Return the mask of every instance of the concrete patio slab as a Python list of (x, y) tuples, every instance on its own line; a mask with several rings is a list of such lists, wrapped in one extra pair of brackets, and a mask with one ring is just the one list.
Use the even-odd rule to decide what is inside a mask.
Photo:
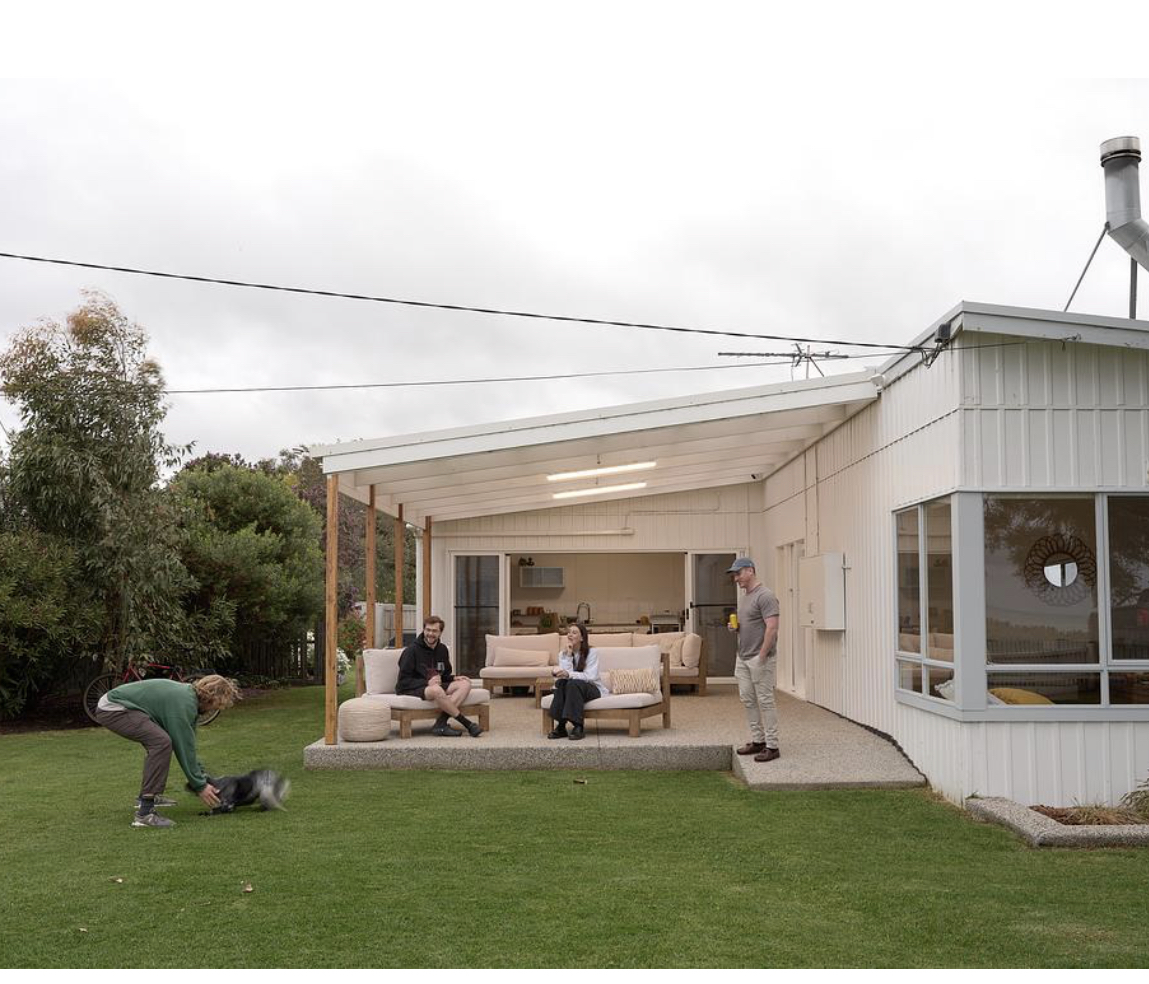
[(800, 789), (868, 787), (901, 787), (923, 785), (925, 781), (895, 746), (872, 733), (821, 708), (779, 692), (778, 701), (783, 758), (770, 763), (752, 763), (733, 751), (747, 740), (745, 714), (733, 686), (716, 685), (706, 697), (676, 693), (671, 701), (672, 727), (664, 730), (658, 717), (646, 719), (640, 738), (629, 738), (624, 721), (589, 721), (585, 741), (548, 740), (543, 733), (542, 716), (531, 697), (495, 697), (491, 707), (491, 730), (477, 739), (431, 736), (431, 722), (416, 723), (413, 738), (402, 740), (395, 725), (388, 740), (380, 742), (342, 742), (327, 746), (321, 739), (303, 750), (306, 769), (382, 770), (394, 769), (503, 770), (565, 769), (588, 770), (732, 770), (753, 789)]

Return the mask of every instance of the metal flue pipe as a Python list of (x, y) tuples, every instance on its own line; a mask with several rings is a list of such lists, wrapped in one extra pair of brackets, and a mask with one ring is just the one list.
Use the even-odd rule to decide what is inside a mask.
[(1149, 223), (1141, 217), (1139, 182), (1140, 142), (1137, 137), (1123, 136), (1106, 140), (1100, 146), (1100, 161), (1104, 171), (1108, 234), (1141, 266), (1149, 270)]

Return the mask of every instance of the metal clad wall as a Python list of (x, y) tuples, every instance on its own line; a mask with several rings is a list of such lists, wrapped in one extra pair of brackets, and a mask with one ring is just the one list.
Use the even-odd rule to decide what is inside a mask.
[[(807, 684), (809, 700), (896, 737), (910, 755), (944, 745), (957, 729), (952, 722), (898, 706), (894, 700), (894, 549), (890, 512), (898, 505), (951, 491), (957, 479), (959, 381), (956, 359), (943, 356), (931, 369), (912, 371), (888, 386), (878, 401), (857, 414), (817, 444), (812, 455), (799, 458), (766, 480), (765, 539), (751, 544), (760, 555), (773, 555), (778, 546), (806, 536), (808, 553), (842, 551), (846, 558), (847, 633), (809, 631)], [(817, 517), (796, 515), (804, 501), (817, 508)]]

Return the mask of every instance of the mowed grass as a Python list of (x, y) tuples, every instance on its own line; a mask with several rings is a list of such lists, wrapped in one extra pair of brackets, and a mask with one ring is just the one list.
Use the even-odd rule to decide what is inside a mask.
[[(198, 800), (180, 791), (171, 831), (128, 827), (143, 755), (139, 747), (101, 729), (0, 736), (0, 966), (8, 967), (871, 966), (1145, 966), (1149, 959), (1144, 920), (1149, 871), (1149, 850), (1032, 850), (1000, 828), (977, 824), (924, 790), (754, 794), (718, 773), (585, 773), (577, 773), (304, 772), (301, 749), (322, 732), (322, 691), (307, 689), (272, 693), (232, 710), (201, 732), (201, 758), (219, 774), (271, 766), (294, 780), (288, 812), (202, 817)], [(168, 791), (182, 790), (183, 778), (174, 762)]]

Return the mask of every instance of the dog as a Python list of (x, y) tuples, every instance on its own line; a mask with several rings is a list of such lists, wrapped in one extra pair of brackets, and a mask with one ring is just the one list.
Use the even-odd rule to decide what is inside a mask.
[(283, 802), (290, 791), (290, 781), (272, 770), (262, 769), (252, 771), (244, 775), (215, 778), (206, 776), (208, 783), (216, 788), (221, 804), (203, 815), (215, 815), (235, 812), (237, 807), (258, 803), (263, 810), (284, 810)]

